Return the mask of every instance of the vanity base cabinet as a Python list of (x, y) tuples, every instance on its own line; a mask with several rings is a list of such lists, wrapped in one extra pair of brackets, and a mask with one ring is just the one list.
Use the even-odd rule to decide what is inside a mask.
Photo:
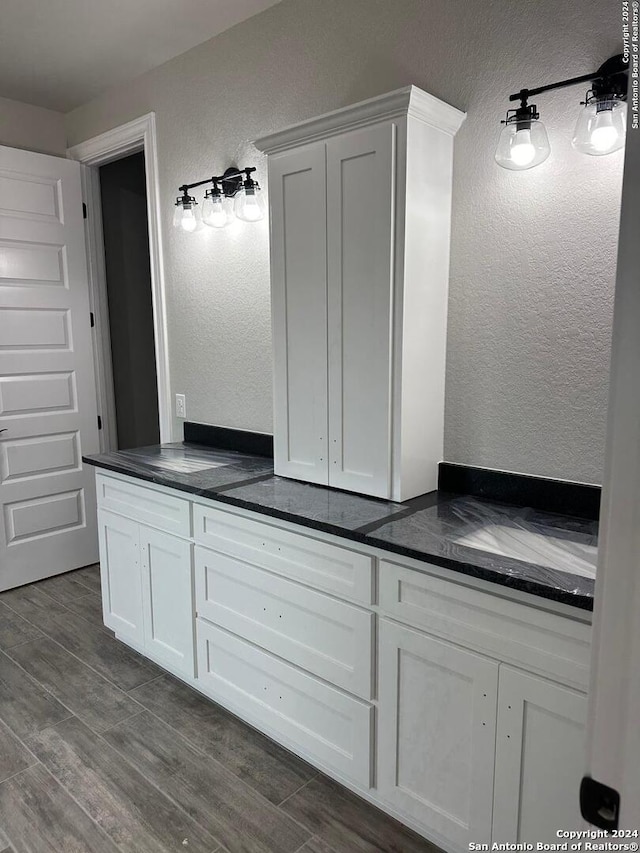
[(116, 474), (99, 476), (99, 522), (104, 621), (122, 640), (225, 708), (450, 853), (463, 853), (470, 843), (553, 843), (557, 829), (582, 829), (578, 806), (579, 783), (583, 773), (590, 631), (587, 621), (492, 594), (490, 589), (444, 576), (443, 570), (407, 559), (402, 565), (384, 559), (385, 552), (244, 511), (203, 500), (196, 502), (156, 485), (138, 485)]
[(495, 773), (493, 841), (516, 843), (559, 842), (556, 833), (559, 829), (574, 830), (583, 828), (578, 799), (580, 783), (585, 767), (585, 735), (587, 704), (586, 695), (539, 677), (502, 665), (500, 669)]
[(490, 843), (498, 676), (498, 662), (385, 619), (381, 619), (379, 633), (378, 790), (382, 798), (429, 830), (450, 841), (455, 848), (466, 848), (470, 841)]
[(178, 675), (194, 678), (195, 673), (195, 618), (193, 598), (192, 547), (191, 542), (101, 509), (98, 515), (100, 542), (100, 562), (104, 624), (115, 632), (118, 637)]

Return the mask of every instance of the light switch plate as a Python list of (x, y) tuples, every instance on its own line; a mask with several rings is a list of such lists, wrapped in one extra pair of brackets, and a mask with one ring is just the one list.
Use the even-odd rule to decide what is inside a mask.
[(176, 416), (180, 418), (186, 418), (186, 398), (184, 394), (176, 394), (175, 398)]

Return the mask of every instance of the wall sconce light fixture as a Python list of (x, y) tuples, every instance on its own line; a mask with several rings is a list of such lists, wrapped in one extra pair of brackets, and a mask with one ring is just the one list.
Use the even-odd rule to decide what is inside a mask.
[[(244, 221), (255, 222), (265, 218), (265, 203), (259, 184), (251, 175), (256, 171), (255, 167), (246, 167), (242, 169), (235, 167), (229, 167), (222, 176), (216, 176), (197, 182), (180, 186), (179, 190), (181, 195), (176, 198), (173, 225), (189, 233), (199, 230), (202, 224), (215, 228), (222, 228), (231, 223), (236, 217)], [(190, 190), (208, 184), (213, 185), (205, 193), (201, 215), (197, 200), (190, 194)]]
[(604, 62), (596, 72), (531, 89), (523, 89), (509, 96), (510, 101), (520, 101), (520, 107), (508, 111), (495, 154), (495, 159), (500, 166), (512, 170), (524, 170), (539, 165), (549, 156), (550, 147), (546, 131), (535, 105), (527, 103), (530, 98), (544, 92), (588, 82), (592, 84), (583, 102), (572, 141), (573, 148), (589, 155), (602, 156), (620, 149), (625, 145), (628, 78), (628, 64), (621, 53)]

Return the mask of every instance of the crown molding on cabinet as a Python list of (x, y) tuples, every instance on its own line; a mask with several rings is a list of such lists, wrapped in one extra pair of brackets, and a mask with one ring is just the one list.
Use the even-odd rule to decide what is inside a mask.
[(362, 127), (392, 118), (409, 115), (451, 135), (455, 135), (466, 117), (466, 113), (412, 85), (387, 94), (369, 99), (313, 118), (260, 138), (253, 143), (258, 149), (268, 154), (276, 153), (302, 144)]

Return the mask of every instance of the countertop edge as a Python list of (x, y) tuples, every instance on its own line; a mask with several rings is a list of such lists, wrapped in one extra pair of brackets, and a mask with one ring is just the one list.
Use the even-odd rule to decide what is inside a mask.
[(558, 588), (494, 571), (468, 562), (464, 562), (398, 545), (375, 537), (375, 531), (367, 533), (347, 529), (250, 502), (227, 494), (224, 490), (214, 492), (190, 487), (186, 484), (171, 482), (157, 474), (126, 471), (118, 465), (83, 456), (82, 461), (90, 466), (206, 499), (311, 529), (374, 548), (393, 555), (405, 557), (421, 563), (430, 564), (466, 576), (589, 612), (593, 611), (593, 597), (567, 592)]

